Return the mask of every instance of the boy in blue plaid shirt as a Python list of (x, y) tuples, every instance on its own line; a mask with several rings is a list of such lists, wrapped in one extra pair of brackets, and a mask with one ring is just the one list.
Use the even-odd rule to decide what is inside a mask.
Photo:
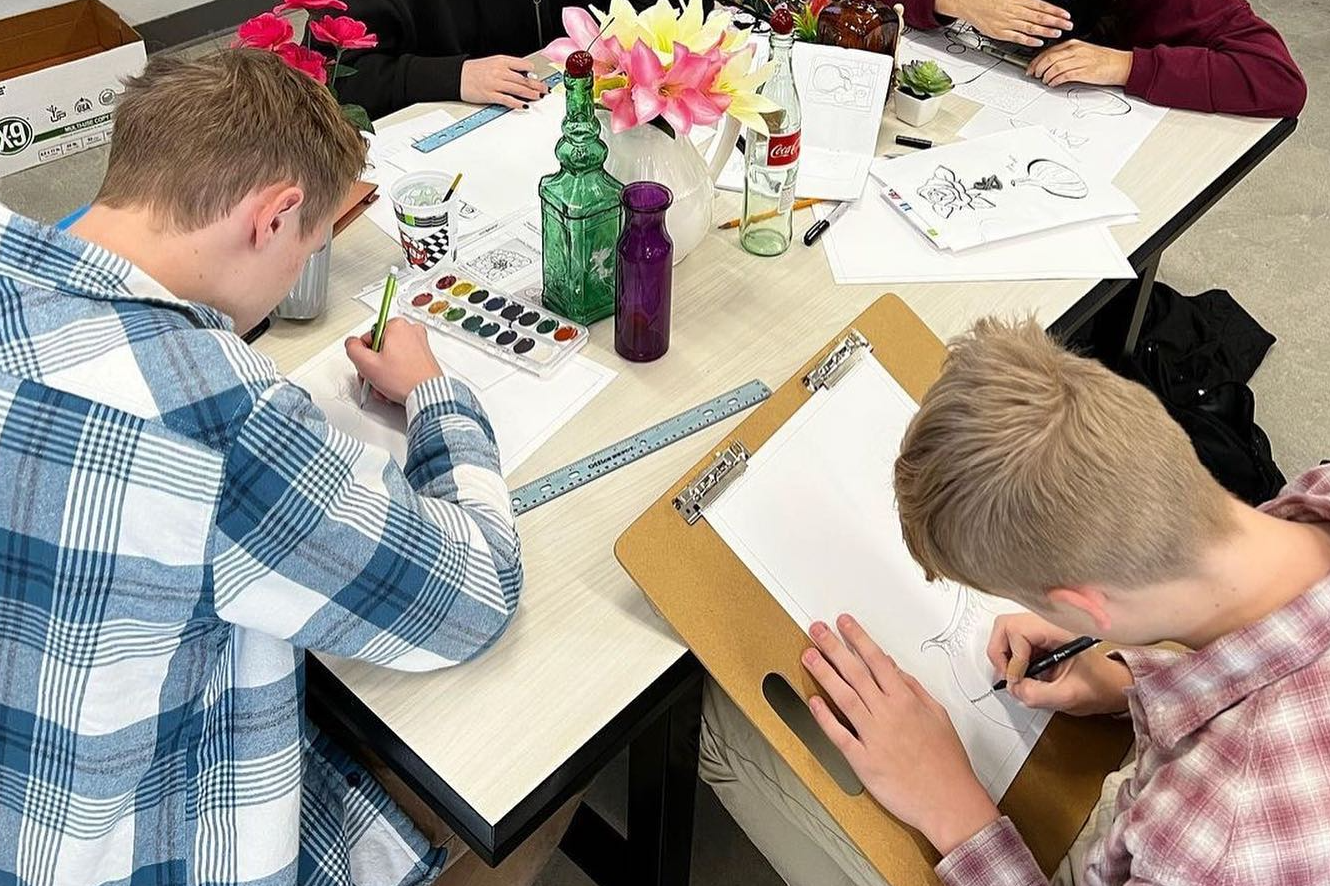
[(415, 672), (473, 658), (502, 632), (516, 608), (522, 577), (518, 543), (490, 424), (467, 386), (443, 376), (419, 327), (395, 319), (377, 355), (360, 338), (346, 341), (348, 358), (381, 395), (405, 405), (410, 448), (404, 465), (332, 429), (307, 395), (238, 338), (280, 300), (326, 235), (336, 209), (363, 167), (366, 148), (326, 90), (271, 55), (245, 49), (194, 62), (154, 58), (121, 98), (105, 183), (88, 213), (66, 235), (0, 208), (0, 575), (0, 883), (42, 886), (89, 884), (413, 884), (433, 880), (444, 861), (372, 779), (347, 779), (348, 757), (303, 721), (302, 662), (307, 648)]

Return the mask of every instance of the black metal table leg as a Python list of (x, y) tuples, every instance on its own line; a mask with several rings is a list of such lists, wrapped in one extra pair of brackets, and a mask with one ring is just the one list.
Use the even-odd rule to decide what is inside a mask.
[(627, 832), (626, 838), (585, 803), (581, 806), (559, 848), (599, 886), (688, 886), (690, 875), (694, 809), (697, 775), (703, 679), (699, 670), (695, 678), (680, 691), (671, 704), (633, 738), (628, 747), (629, 781)]
[(1136, 297), (1127, 331), (1124, 340), (1121, 355), (1125, 359), (1130, 358), (1135, 352), (1163, 251), (1152, 256), (1141, 269), (1136, 290)]
[(699, 680), (629, 746), (629, 766), (628, 848), (631, 882), (645, 886), (688, 886), (690, 874), (695, 795), (697, 780), (703, 682)]

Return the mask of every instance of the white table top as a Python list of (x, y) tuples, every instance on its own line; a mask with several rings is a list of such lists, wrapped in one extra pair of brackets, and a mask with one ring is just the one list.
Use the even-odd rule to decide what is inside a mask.
[[(495, 824), (686, 651), (669, 627), (656, 616), (613, 558), (612, 544), (627, 525), (738, 422), (732, 418), (519, 518), (527, 579), (518, 614), (501, 641), (474, 663), (434, 674), (405, 675), (359, 663), (328, 660), (331, 669), (388, 727), (489, 823)], [(737, 231), (714, 232), (676, 269), (671, 350), (658, 362), (636, 366), (614, 354), (612, 320), (597, 324), (584, 354), (619, 371), (615, 381), (509, 478), (513, 488), (754, 377), (774, 387), (884, 291), (895, 291), (943, 340), (959, 333), (983, 314), (1034, 315), (1047, 326), (1099, 281), (835, 286), (822, 250), (796, 244), (779, 259), (756, 258), (739, 249)], [(1140, 205), (1140, 223), (1112, 229), (1130, 254), (1268, 132), (1273, 122), (1170, 111), (1115, 181)], [(303, 324), (278, 321), (256, 346), (291, 371), (359, 317), (371, 324), (371, 313), (351, 297), (402, 259), (398, 246), (364, 217), (334, 242), (330, 310), (319, 320)], [(979, 106), (953, 95), (924, 135), (945, 142)], [(738, 215), (738, 195), (720, 193), (715, 203), (718, 221)], [(880, 153), (903, 128), (888, 110), (882, 131)], [(384, 122), (406, 119), (434, 106), (406, 108)], [(813, 221), (804, 211), (796, 216), (797, 233)], [(459, 118), (471, 109), (450, 107)]]

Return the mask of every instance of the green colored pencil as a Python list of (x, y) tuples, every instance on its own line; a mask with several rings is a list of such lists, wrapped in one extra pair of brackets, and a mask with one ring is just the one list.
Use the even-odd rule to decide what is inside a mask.
[[(371, 346), (373, 351), (377, 352), (381, 350), (385, 328), (387, 323), (392, 301), (396, 291), (398, 270), (397, 266), (392, 266), (385, 282), (383, 295), (377, 320), (374, 327)], [(359, 406), (363, 408), (367, 400), (371, 387), (369, 381), (364, 380), (361, 391)]]

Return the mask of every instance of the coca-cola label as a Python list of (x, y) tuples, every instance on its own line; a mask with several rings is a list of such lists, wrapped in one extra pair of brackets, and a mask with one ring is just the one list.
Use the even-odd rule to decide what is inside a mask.
[(777, 167), (792, 164), (798, 160), (800, 152), (800, 144), (801, 130), (781, 135), (773, 135), (769, 137), (767, 165), (771, 167)]

